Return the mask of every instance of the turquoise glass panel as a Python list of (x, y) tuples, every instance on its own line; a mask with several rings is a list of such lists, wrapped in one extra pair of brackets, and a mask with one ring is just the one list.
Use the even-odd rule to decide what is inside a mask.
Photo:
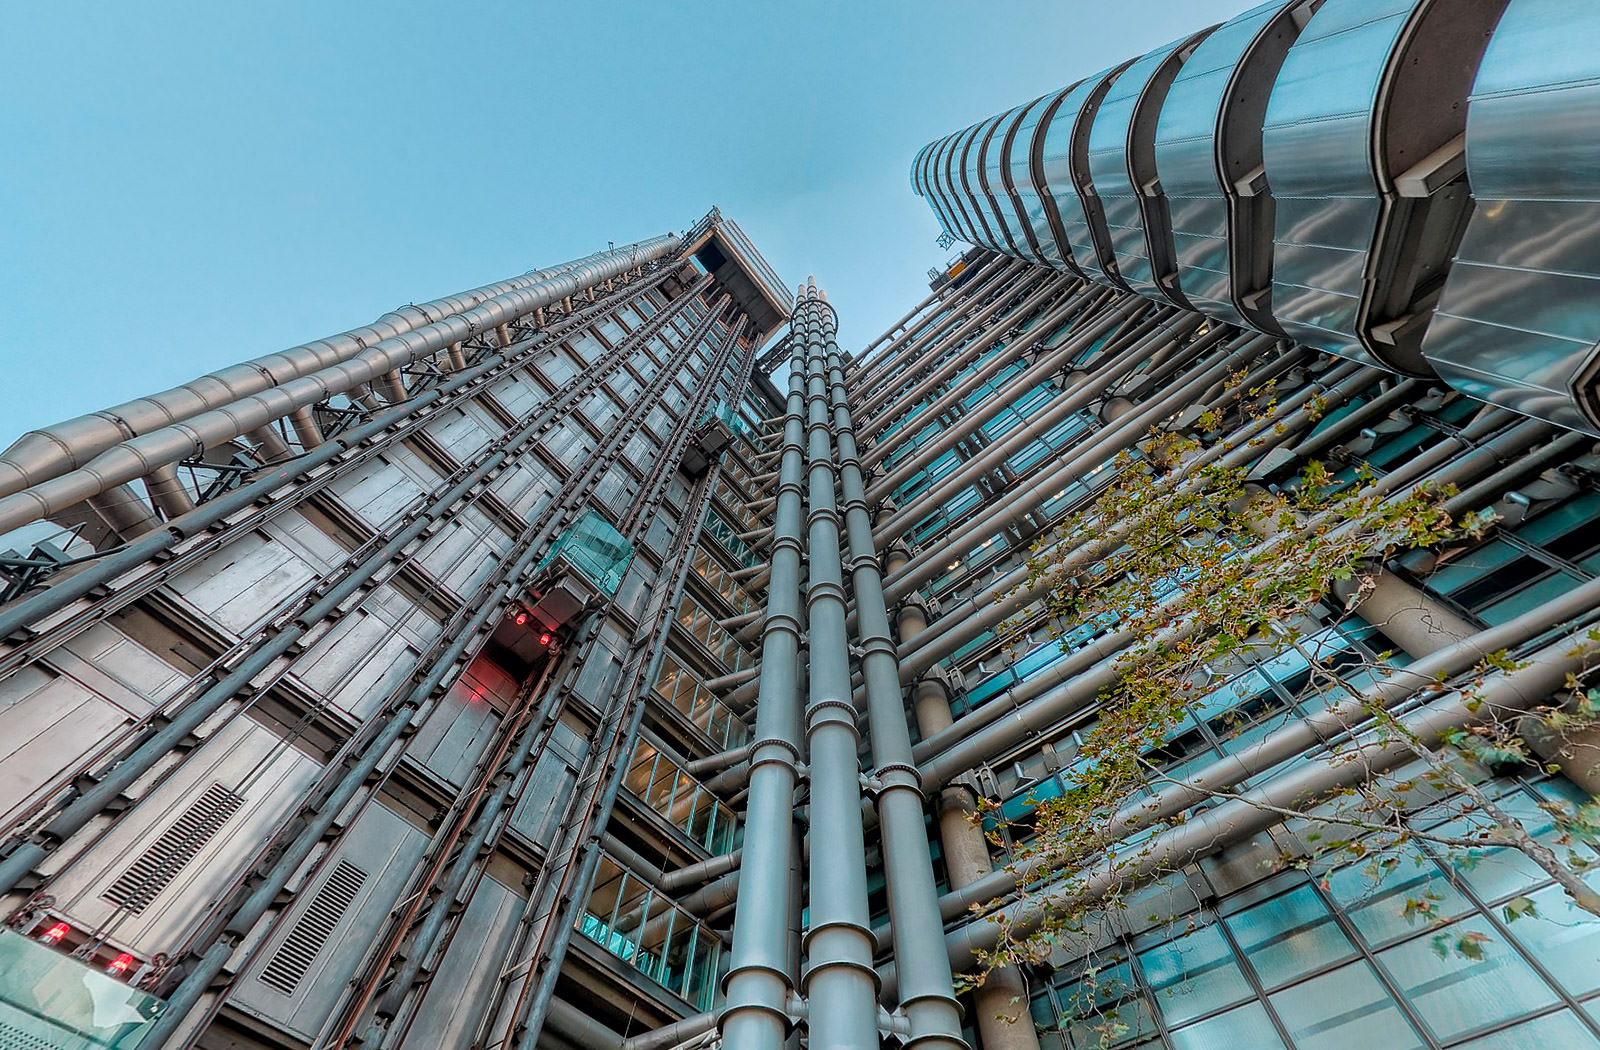
[(164, 1001), (96, 971), (78, 961), (9, 930), (0, 930), (0, 1044), (55, 1050), (133, 1050), (165, 1008)]

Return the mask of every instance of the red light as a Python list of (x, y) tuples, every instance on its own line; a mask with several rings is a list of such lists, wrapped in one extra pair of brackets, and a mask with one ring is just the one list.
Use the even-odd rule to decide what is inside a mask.
[(542, 633), (539, 637), (539, 644), (547, 646), (552, 642), (552, 636), (548, 633)]
[(526, 611), (519, 611), (515, 613), (513, 619), (515, 624), (519, 626), (525, 625), (528, 621), (528, 615)]
[(38, 939), (42, 942), (48, 944), (55, 944), (61, 941), (70, 931), (70, 926), (64, 922), (56, 922)]
[(115, 976), (121, 976), (125, 975), (134, 962), (134, 957), (128, 953), (121, 953), (106, 967), (106, 972)]

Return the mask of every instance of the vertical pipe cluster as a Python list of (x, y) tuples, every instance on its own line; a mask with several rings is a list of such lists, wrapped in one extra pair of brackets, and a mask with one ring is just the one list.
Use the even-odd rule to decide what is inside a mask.
[(784, 1046), (790, 1025), (786, 1005), (795, 983), (789, 948), (791, 897), (798, 889), (798, 837), (792, 834), (798, 774), (800, 724), (799, 657), (801, 638), (801, 536), (804, 460), (804, 342), (796, 338), (790, 363), (789, 386), (771, 553), (771, 572), (762, 639), (758, 698), (751, 756), (741, 879), (743, 889), (737, 909), (730, 969), (725, 981), (726, 1004), (719, 1022), (725, 1045), (743, 1050), (776, 1050)]
[(806, 734), (810, 773), (809, 927), (805, 944), (808, 960), (804, 980), (811, 1047), (877, 1049), (877, 985), (868, 904), (856, 706), (853, 697), (847, 628), (847, 603), (840, 552), (840, 523), (835, 500), (836, 471), (832, 456), (827, 356), (837, 328), (834, 312), (809, 281), (797, 309), (797, 341), (803, 339), (806, 354), (809, 589), (807, 595), (810, 652)]
[(920, 1050), (966, 1050), (948, 959), (940, 950), (943, 935), (924, 814), (924, 794), (915, 764), (902, 695), (895, 643), (891, 635), (882, 579), (838, 347), (830, 333), (826, 346), (829, 389), (857, 613), (856, 622), (868, 710), (869, 735), (878, 786), (877, 806), (896, 957), (899, 962), (901, 1002), (911, 1029), (905, 1045)]

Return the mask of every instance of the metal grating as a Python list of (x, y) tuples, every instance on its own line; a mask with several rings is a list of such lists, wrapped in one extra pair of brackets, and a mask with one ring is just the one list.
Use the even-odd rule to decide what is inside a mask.
[[(7, 1050), (60, 1050), (69, 1044), (65, 1042), (59, 1042), (41, 1037), (0, 1020), (0, 1048)], [(64, 1033), (65, 1038), (74, 1038)]]
[(139, 856), (137, 860), (102, 893), (103, 898), (137, 916), (154, 900), (242, 806), (245, 797), (220, 784), (213, 784)]
[(285, 995), (293, 994), (307, 971), (336, 928), (367, 878), (369, 873), (341, 859), (261, 973), (259, 979), (273, 989)]

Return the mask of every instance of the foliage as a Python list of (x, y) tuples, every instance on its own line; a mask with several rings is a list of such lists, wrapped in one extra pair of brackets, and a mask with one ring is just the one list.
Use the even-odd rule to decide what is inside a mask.
[[(1299, 648), (1313, 671), (1306, 690), (1345, 703), (1391, 671), (1381, 664), (1358, 667), (1306, 649), (1323, 623), (1355, 610), (1372, 588), (1385, 560), (1409, 550), (1476, 541), (1494, 521), (1482, 512), (1454, 521), (1445, 507), (1454, 490), (1423, 485), (1394, 493), (1363, 469), (1336, 478), (1321, 462), (1308, 463), (1293, 483), (1272, 491), (1248, 484), (1246, 471), (1191, 437), (1155, 433), (1139, 450), (1121, 454), (1114, 481), (1088, 507), (1070, 516), (1033, 547), (1026, 582), (1002, 600), (1025, 593), (1034, 604), (1004, 626), (1014, 654), (1030, 643), (1028, 628), (1043, 621), (1064, 650), (1094, 634), (1118, 651), (1116, 685), (1102, 692), (1059, 796), (1034, 801), (1025, 843), (1010, 844), (1020, 895), (1000, 905), (1031, 901), (1038, 906), (990, 913), (1003, 928), (1000, 946), (985, 959), (989, 967), (1045, 959), (1058, 944), (1079, 941), (1089, 922), (1117, 910), (1124, 892), (1167, 871), (1149, 858), (1149, 837), (1128, 833), (1177, 826), (1193, 811), (1188, 805), (1166, 812), (1148, 801), (1150, 790), (1177, 785), (1158, 770), (1162, 749), (1193, 714), (1194, 703), (1251, 658)], [(1433, 741), (1420, 736), (1380, 701), (1364, 702), (1330, 751), (1335, 761), (1362, 762), (1373, 748), (1402, 748), (1414, 759), (1403, 774), (1368, 776), (1352, 787), (1283, 807), (1268, 806), (1230, 784), (1181, 783), (1185, 799), (1243, 801), (1295, 822), (1305, 849), (1279, 863), (1305, 869), (1361, 859), (1374, 884), (1424, 841), (1464, 867), (1493, 847), (1518, 848), (1551, 874), (1580, 907), (1600, 915), (1600, 900), (1580, 878), (1589, 861), (1574, 846), (1600, 838), (1600, 806), (1545, 805), (1564, 858), (1481, 788), (1488, 772), (1538, 763), (1524, 734), (1530, 729), (1572, 737), (1600, 725), (1600, 691), (1585, 688), (1575, 674), (1564, 694), (1532, 712), (1502, 712), (1474, 698), (1467, 702), (1475, 722)], [(1468, 673), (1430, 683), (1436, 693), (1452, 687), (1470, 698), (1489, 677), (1516, 672), (1522, 665), (1505, 653), (1487, 653)], [(1443, 799), (1475, 822), (1469, 831), (1420, 831), (1405, 818), (1412, 809)], [(1484, 958), (1486, 937), (1470, 933), (1433, 939), (1434, 951), (1473, 960)], [(1270, 390), (1250, 390), (1245, 420), (1270, 423), (1278, 409)], [(1407, 922), (1438, 922), (1437, 898), (1423, 894), (1403, 904)], [(1520, 897), (1502, 908), (1507, 922), (1535, 915), (1533, 901)], [(1198, 417), (1201, 431), (1221, 429), (1222, 414), (1212, 410)], [(979, 803), (991, 826), (1005, 821), (994, 804)]]

